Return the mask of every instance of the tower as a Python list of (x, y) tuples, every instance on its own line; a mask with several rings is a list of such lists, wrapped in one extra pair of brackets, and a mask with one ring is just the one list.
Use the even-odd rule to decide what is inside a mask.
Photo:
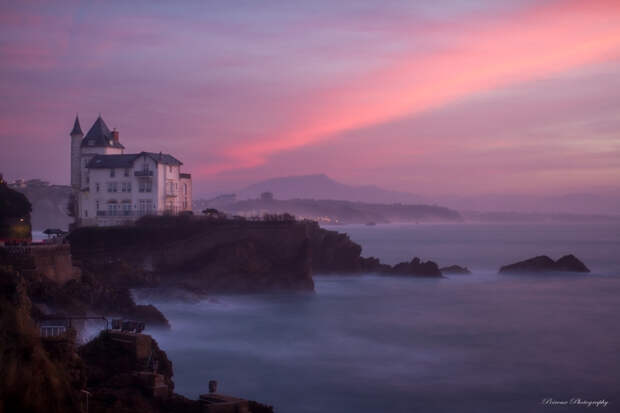
[(81, 167), (80, 163), (81, 155), (81, 143), (83, 135), (77, 114), (72, 131), (70, 132), (71, 140), (71, 175), (70, 173), (71, 181), (71, 186), (75, 194), (79, 193), (81, 182)]
[(78, 115), (76, 115), (73, 128), (70, 133), (71, 139), (71, 147), (70, 154), (71, 158), (70, 167), (70, 180), (72, 191), (72, 203), (73, 215), (78, 221), (79, 213), (79, 196), (81, 184), (81, 142), (83, 137), (83, 133), (80, 126)]

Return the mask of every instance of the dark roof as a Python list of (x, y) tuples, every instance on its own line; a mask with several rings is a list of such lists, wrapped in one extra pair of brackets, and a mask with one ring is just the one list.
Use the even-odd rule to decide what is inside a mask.
[(168, 165), (179, 166), (183, 163), (171, 155), (167, 154), (159, 153), (145, 152), (141, 152), (140, 155), (145, 155), (151, 157), (155, 162), (164, 164)]
[(134, 162), (141, 154), (124, 154), (122, 155), (95, 155), (88, 163), (87, 167), (96, 169), (99, 168), (109, 169), (116, 168), (131, 168)]
[(73, 128), (71, 132), (70, 131), (70, 135), (82, 135), (83, 137), (83, 133), (80, 125), (78, 116), (76, 115)]
[(97, 119), (84, 138), (81, 143), (81, 146), (110, 147), (123, 148), (125, 147), (118, 142), (113, 140), (112, 133), (109, 129), (100, 115)]
[(95, 155), (88, 163), (87, 167), (95, 169), (100, 168), (106, 169), (119, 168), (132, 168), (136, 159), (142, 156), (147, 156), (154, 160), (157, 163), (176, 166), (183, 165), (180, 161), (168, 154), (158, 153), (142, 152), (137, 154), (109, 155)]

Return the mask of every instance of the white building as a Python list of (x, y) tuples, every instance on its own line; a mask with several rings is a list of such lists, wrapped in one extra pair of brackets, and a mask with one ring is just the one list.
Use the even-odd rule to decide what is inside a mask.
[(77, 116), (71, 134), (71, 185), (77, 202), (76, 213), (78, 225), (97, 225), (101, 226), (122, 224), (148, 214), (175, 214), (192, 210), (192, 188), (191, 175), (181, 172), (181, 162), (169, 154), (145, 152), (130, 154), (124, 154), (124, 146), (120, 143), (118, 130), (110, 131), (100, 115), (84, 137)]

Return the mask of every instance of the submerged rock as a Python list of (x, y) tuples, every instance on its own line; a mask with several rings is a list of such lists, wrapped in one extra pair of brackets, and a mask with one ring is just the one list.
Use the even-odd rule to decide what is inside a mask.
[(456, 265), (453, 265), (449, 266), (440, 268), (441, 273), (445, 275), (446, 274), (471, 274), (471, 272), (467, 267), (463, 267)]
[(581, 261), (571, 254), (562, 257), (556, 261), (555, 261), (547, 256), (539, 256), (501, 267), (499, 271), (501, 273), (528, 273), (551, 272), (576, 272), (585, 273), (591, 271)]

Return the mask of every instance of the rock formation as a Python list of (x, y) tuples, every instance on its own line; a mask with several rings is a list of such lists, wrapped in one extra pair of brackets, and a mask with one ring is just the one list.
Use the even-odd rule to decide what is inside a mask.
[(388, 274), (403, 275), (408, 275), (430, 277), (441, 277), (442, 273), (436, 263), (432, 261), (423, 262), (418, 258), (416, 257), (409, 262), (402, 262), (397, 264), (387, 271)]
[[(107, 268), (110, 277), (124, 281), (128, 287), (155, 286), (177, 287), (206, 292), (248, 292), (274, 290), (291, 290), (312, 291), (314, 286), (311, 275), (311, 256), (306, 224), (302, 222), (259, 222), (239, 220), (212, 220), (201, 218), (179, 216), (175, 217), (150, 217), (137, 222), (135, 226), (99, 228), (95, 227), (79, 228), (69, 235), (73, 256), (79, 260), (83, 269), (102, 274)], [(123, 274), (133, 274), (127, 278)]]
[(571, 254), (562, 257), (556, 261), (555, 261), (547, 256), (539, 256), (501, 267), (499, 271), (501, 273), (530, 273), (553, 272), (571, 272), (588, 273), (590, 271), (581, 261)]
[(449, 266), (440, 268), (441, 273), (445, 275), (458, 275), (471, 274), (471, 272), (467, 267), (463, 267), (458, 265), (453, 265)]

